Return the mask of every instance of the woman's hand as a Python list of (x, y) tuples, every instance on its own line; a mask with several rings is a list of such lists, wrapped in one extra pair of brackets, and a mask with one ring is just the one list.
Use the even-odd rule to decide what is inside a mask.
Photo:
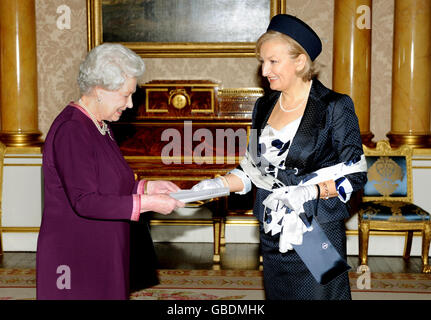
[(141, 195), (141, 212), (151, 211), (166, 215), (170, 214), (175, 209), (184, 207), (185, 205), (184, 203), (173, 198), (165, 194), (156, 194), (152, 195)]
[(304, 186), (290, 186), (281, 188), (273, 193), (273, 198), (281, 201), (287, 206), (298, 214), (304, 212), (303, 206), (305, 202), (316, 199), (318, 194), (316, 185), (308, 185)]
[(177, 185), (169, 181), (159, 180), (151, 181), (150, 179), (147, 183), (146, 190), (148, 195), (161, 194), (167, 194), (175, 192), (181, 190)]

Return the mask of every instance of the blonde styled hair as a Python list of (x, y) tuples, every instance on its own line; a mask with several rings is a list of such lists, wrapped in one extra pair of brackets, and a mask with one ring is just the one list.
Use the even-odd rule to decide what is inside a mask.
[(270, 30), (260, 36), (256, 43), (255, 53), (257, 58), (260, 59), (260, 49), (264, 42), (275, 39), (281, 40), (285, 42), (288, 47), (289, 54), (292, 59), (296, 59), (300, 54), (304, 54), (306, 57), (306, 61), (303, 69), (297, 72), (297, 76), (301, 78), (304, 81), (308, 81), (317, 76), (319, 72), (318, 71), (318, 67), (316, 63), (312, 61), (310, 57), (303, 47), (294, 39), (280, 32), (272, 30)]

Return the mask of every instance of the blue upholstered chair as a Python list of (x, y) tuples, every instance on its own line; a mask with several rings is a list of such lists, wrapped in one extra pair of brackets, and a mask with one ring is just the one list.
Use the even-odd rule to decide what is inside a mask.
[(413, 203), (412, 176), (412, 148), (406, 145), (393, 150), (388, 141), (379, 141), (375, 149), (364, 146), (364, 152), (366, 157), (368, 170), (367, 176), (368, 180), (364, 188), (362, 200), (358, 206), (359, 253), (361, 265), (367, 265), (369, 234), (370, 230), (387, 231), (406, 231), (406, 238), (403, 256), (405, 260), (409, 259), (414, 231), (420, 231), (422, 235), (422, 272), (430, 273), (431, 269), (428, 263), (428, 257), (431, 235), (431, 227), (430, 214)]

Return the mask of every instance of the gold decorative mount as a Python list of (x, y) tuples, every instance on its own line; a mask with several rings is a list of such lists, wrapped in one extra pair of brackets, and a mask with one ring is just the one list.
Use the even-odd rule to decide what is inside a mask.
[(190, 96), (187, 94), (186, 90), (182, 89), (181, 89), (170, 90), (169, 95), (168, 104), (172, 104), (175, 108), (180, 109), (181, 109), (190, 104), (191, 102)]
[(257, 87), (253, 88), (254, 87), (250, 88), (227, 88), (219, 89), (218, 94), (218, 95), (223, 97), (236, 96), (246, 97), (253, 96), (259, 97), (263, 95), (265, 91), (261, 88)]

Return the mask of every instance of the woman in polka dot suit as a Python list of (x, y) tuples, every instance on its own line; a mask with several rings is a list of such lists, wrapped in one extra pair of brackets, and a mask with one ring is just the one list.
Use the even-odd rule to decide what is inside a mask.
[(242, 194), (249, 192), (253, 184), (257, 187), (254, 212), (260, 223), (260, 236), (263, 259), (264, 284), (267, 299), (351, 299), (346, 259), (346, 237), (344, 220), (349, 216), (347, 203), (352, 193), (361, 189), (366, 181), (366, 166), (357, 118), (351, 98), (328, 89), (317, 79), (314, 61), (321, 51), (321, 41), (315, 32), (301, 20), (289, 15), (281, 14), (272, 18), (267, 31), (257, 40), (256, 53), (262, 64), (262, 74), (268, 81), (272, 91), (257, 100), (252, 117), (252, 129), (247, 153), (237, 168), (222, 177), (202, 181), (192, 188), (196, 190), (228, 186), (231, 192)]

